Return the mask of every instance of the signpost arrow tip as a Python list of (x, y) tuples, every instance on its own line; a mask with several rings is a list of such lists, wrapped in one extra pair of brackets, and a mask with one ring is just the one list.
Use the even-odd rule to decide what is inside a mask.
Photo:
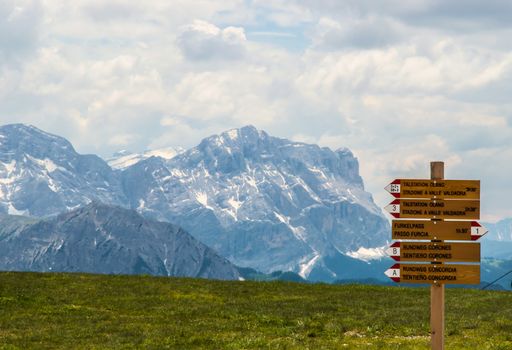
[(385, 275), (395, 282), (400, 282), (400, 264), (394, 264), (392, 267), (385, 271)]
[(400, 200), (396, 199), (386, 206), (384, 209), (390, 213), (393, 217), (398, 218), (400, 217)]
[(387, 185), (384, 189), (396, 198), (400, 198), (400, 181), (399, 179), (395, 179), (394, 181)]
[(483, 226), (477, 222), (476, 221), (472, 221), (471, 224), (471, 239), (473, 240), (477, 240), (487, 233), (488, 233), (488, 229)]
[(400, 261), (400, 242), (394, 242), (393, 244), (389, 246), (390, 247), (386, 249), (386, 254), (396, 261)]

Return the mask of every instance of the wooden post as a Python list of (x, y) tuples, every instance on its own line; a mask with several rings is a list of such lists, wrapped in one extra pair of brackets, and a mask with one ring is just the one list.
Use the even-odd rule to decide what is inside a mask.
[[(445, 288), (444, 284), (434, 283), (436, 284), (431, 285), (431, 315), (430, 319), (431, 333), (431, 350), (444, 350), (444, 327), (445, 295)], [(439, 180), (444, 179), (444, 162), (439, 162), (431, 162), (431, 180)]]
[(431, 179), (434, 180), (440, 180), (444, 179), (444, 162), (437, 161), (433, 161), (430, 165), (431, 165)]

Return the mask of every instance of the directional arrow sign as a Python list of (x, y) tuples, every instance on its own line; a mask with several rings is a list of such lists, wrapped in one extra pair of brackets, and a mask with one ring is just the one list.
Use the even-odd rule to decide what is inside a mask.
[(440, 264), (396, 264), (384, 272), (387, 276), (395, 282), (430, 284), (480, 284), (480, 265)]
[(384, 188), (396, 198), (409, 198), (414, 199), (418, 198), (439, 199), (480, 199), (480, 180), (432, 180), (410, 179), (396, 179)]
[(394, 264), (392, 267), (385, 271), (385, 275), (387, 276), (395, 282), (400, 282), (400, 272), (401, 274), (400, 268), (400, 264)]
[(392, 239), (409, 240), (477, 240), (488, 232), (486, 228), (475, 221), (444, 221), (410, 220), (392, 220)]
[(395, 218), (418, 218), (441, 219), (466, 219), (468, 220), (479, 219), (480, 213), (480, 201), (476, 200), (432, 200), (396, 199), (384, 208)]
[(397, 261), (408, 262), (480, 262), (480, 243), (457, 243), (415, 242), (394, 242), (385, 252)]

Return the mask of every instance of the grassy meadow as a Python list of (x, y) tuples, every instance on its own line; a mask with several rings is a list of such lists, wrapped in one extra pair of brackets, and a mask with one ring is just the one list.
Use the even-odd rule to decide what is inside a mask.
[[(280, 282), (220, 281), (180, 278), (161, 278), (146, 276), (107, 276), (103, 275), (1, 272), (0, 277), (0, 349), (270, 349), (429, 349), (429, 289), (355, 285), (304, 284)], [(446, 349), (512, 349), (512, 293), (504, 291), (485, 291), (461, 289), (446, 289)]]

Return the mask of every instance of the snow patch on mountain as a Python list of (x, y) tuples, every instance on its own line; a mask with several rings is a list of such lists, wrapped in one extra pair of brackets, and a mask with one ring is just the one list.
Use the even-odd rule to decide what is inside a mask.
[(321, 257), (321, 255), (319, 254), (315, 254), (310, 260), (305, 263), (300, 264), (300, 269), (299, 274), (302, 278), (307, 279), (312, 269), (317, 262)]
[(26, 157), (39, 166), (41, 169), (46, 170), (47, 173), (51, 173), (57, 170), (58, 169), (63, 170), (64, 168), (58, 166), (51, 160), (47, 158), (43, 159), (39, 159), (29, 156), (31, 155), (26, 155)]
[(9, 202), (8, 205), (8, 209), (7, 213), (10, 215), (17, 215), (24, 216), (28, 214), (27, 211), (28, 210), (19, 210), (13, 206), (13, 204)]
[[(10, 175), (16, 168), (17, 163), (14, 159), (7, 163), (1, 163), (5, 170), (7, 175)], [(6, 136), (1, 135), (4, 137)]]
[(228, 131), (227, 130), (226, 135), (230, 137), (229, 138), (233, 140), (237, 140), (238, 136), (238, 129), (232, 129)]
[(228, 202), (234, 209), (237, 212), (240, 207), (242, 206), (243, 202), (238, 201), (231, 197), (228, 201)]

